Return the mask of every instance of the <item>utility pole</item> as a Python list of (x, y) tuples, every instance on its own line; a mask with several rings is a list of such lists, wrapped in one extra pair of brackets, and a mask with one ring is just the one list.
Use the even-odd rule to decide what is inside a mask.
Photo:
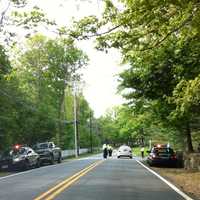
[(76, 95), (76, 88), (75, 79), (74, 81), (74, 86), (73, 84), (74, 90), (74, 98), (73, 96), (74, 100), (74, 140), (75, 154), (76, 159), (78, 156), (78, 149), (77, 134), (77, 110)]
[(142, 133), (141, 138), (141, 145), (144, 146), (144, 130), (145, 129), (141, 128), (141, 135)]
[(90, 122), (89, 120), (90, 124), (90, 148), (92, 150), (90, 150), (92, 154), (93, 150), (93, 143), (92, 130), (92, 119), (91, 110), (90, 112)]

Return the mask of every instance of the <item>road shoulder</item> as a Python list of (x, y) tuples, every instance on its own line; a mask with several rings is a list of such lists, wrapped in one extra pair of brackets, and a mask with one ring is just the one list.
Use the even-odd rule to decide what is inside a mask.
[(187, 199), (189, 199), (200, 200), (200, 182), (199, 184), (200, 176), (200, 172), (197, 172), (187, 171), (183, 169), (173, 168), (152, 167), (150, 167), (146, 164), (145, 160), (140, 159), (136, 159), (136, 160), (147, 168), (153, 171), (152, 173), (156, 173), (174, 187), (173, 189), (177, 192), (178, 191), (182, 191), (179, 193), (182, 193), (184, 198)]

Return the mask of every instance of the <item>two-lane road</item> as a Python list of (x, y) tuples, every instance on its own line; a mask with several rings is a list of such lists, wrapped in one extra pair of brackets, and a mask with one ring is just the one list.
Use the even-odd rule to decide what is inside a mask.
[(181, 200), (185, 199), (169, 187), (169, 186), (143, 167), (133, 159), (112, 159), (102, 160), (100, 155), (99, 157), (92, 157), (85, 159), (76, 160), (56, 165), (43, 167), (35, 169), (4, 178), (0, 178), (0, 200), (33, 200), (31, 199), (40, 200), (44, 199), (48, 200), (52, 199), (61, 200), (138, 200)]

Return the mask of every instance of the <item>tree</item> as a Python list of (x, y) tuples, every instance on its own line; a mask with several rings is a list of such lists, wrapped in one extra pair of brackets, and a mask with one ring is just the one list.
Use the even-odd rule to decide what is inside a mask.
[(96, 37), (98, 50), (106, 50), (110, 48), (116, 48), (121, 51), (123, 63), (128, 63), (131, 67), (120, 75), (121, 85), (122, 89), (130, 88), (132, 92), (125, 96), (132, 101), (133, 105), (142, 99), (146, 99), (147, 102), (156, 101), (164, 107), (167, 112), (163, 115), (162, 108), (160, 111), (171, 126), (182, 132), (187, 139), (187, 150), (193, 151), (191, 136), (191, 131), (190, 120), (185, 114), (184, 120), (179, 118), (172, 120), (171, 115), (176, 109), (177, 104), (169, 100), (173, 95), (173, 93), (179, 83), (183, 80), (188, 80), (193, 79), (199, 75), (199, 26), (200, 28), (198, 19), (200, 15), (199, 3), (196, 1), (186, 1), (182, 2), (176, 1), (146, 1), (126, 0), (118, 1), (122, 4), (119, 7), (116, 1), (105, 0), (105, 9), (101, 19), (94, 16), (87, 17), (75, 23), (75, 29), (70, 32), (71, 36), (80, 39), (88, 39), (91, 37)]
[[(99, 43), (99, 48), (101, 49), (113, 47), (121, 50), (124, 56), (128, 56), (134, 50), (141, 50), (141, 51), (158, 47), (173, 35), (176, 35), (184, 41), (199, 35), (199, 20), (198, 20), (200, 13), (199, 4), (196, 0), (182, 2), (176, 1), (166, 1), (162, 2), (158, 0), (155, 1), (151, 0), (147, 1), (125, 0), (114, 1), (110, 0), (106, 0), (104, 12), (101, 19), (94, 16), (85, 17), (85, 18), (75, 23), (75, 29), (70, 32), (72, 36), (81, 39), (87, 39), (96, 36)], [(117, 4), (121, 2), (121, 5)]]
[[(27, 94), (32, 100), (37, 107), (37, 111), (41, 111), (43, 117), (48, 111), (48, 115), (56, 124), (56, 132), (57, 134), (56, 139), (59, 144), (63, 131), (65, 116), (65, 96), (67, 91), (67, 87), (71, 86), (72, 80), (74, 77), (78, 77), (78, 70), (86, 64), (87, 57), (82, 51), (75, 47), (74, 42), (70, 39), (49, 39), (45, 37), (40, 35), (36, 35), (28, 40), (25, 52), (20, 56), (18, 68), (18, 75), (21, 81), (21, 88), (26, 90)], [(39, 115), (36, 115), (35, 124), (38, 125), (38, 121), (40, 121)], [(38, 131), (42, 131), (42, 126), (38, 127)]]
[(48, 19), (40, 8), (36, 6), (31, 8), (30, 9), (29, 2), (25, 0), (3, 0), (1, 1), (0, 10), (0, 34), (1, 38), (0, 42), (6, 45), (12, 46), (14, 44), (18, 43), (19, 38), (18, 36), (20, 32), (20, 38), (22, 34), (22, 32), (24, 37), (29, 37), (34, 34), (38, 29), (36, 28), (40, 27), (44, 27), (48, 28), (48, 27), (56, 25), (55, 22)]
[[(175, 103), (176, 107), (176, 108), (170, 115), (171, 120), (177, 120), (182, 121), (182, 122), (187, 120), (186, 127), (188, 140), (190, 140), (190, 138), (191, 132), (195, 134), (196, 134), (196, 139), (195, 137), (194, 141), (197, 141), (199, 137), (199, 128), (200, 130), (199, 121), (200, 123), (199, 114), (199, 108), (200, 104), (199, 95), (199, 76), (195, 78), (196, 79), (185, 81), (187, 80), (182, 80), (176, 87), (173, 93), (173, 95), (169, 100), (174, 103)], [(191, 147), (192, 145), (192, 139), (190, 143)]]
[[(19, 82), (14, 73), (12, 69), (11, 64), (9, 60), (7, 54), (6, 56), (5, 51), (2, 46), (1, 48), (0, 63), (1, 68), (0, 75), (0, 102), (1, 106), (0, 110), (1, 110), (0, 134), (1, 139), (5, 142), (1, 143), (2, 148), (7, 148), (12, 144), (16, 142), (21, 140), (22, 142), (22, 133), (26, 132), (28, 130), (22, 131), (22, 129), (21, 124), (25, 125), (24, 123), (25, 119), (30, 119), (29, 115), (32, 111), (33, 108), (31, 102), (26, 98), (24, 93), (23, 91), (19, 89)], [(27, 114), (25, 118), (24, 116), (25, 111)]]
[(170, 124), (171, 122), (171, 126), (176, 126), (179, 131), (183, 133), (187, 139), (187, 148), (189, 151), (193, 151), (192, 143), (191, 138), (191, 130), (190, 121), (191, 121), (189, 113), (183, 117), (179, 117), (178, 114), (176, 119), (170, 120), (171, 112), (177, 109), (175, 104), (171, 101), (168, 101), (173, 94), (178, 84), (184, 80), (188, 80), (195, 77), (200, 73), (199, 68), (199, 63), (198, 42), (198, 38), (182, 43), (178, 43), (177, 38), (175, 37), (171, 40), (167, 40), (165, 45), (157, 49), (152, 49), (151, 51), (143, 52), (138, 52), (130, 58), (131, 68), (125, 71), (121, 75), (121, 88), (130, 88), (133, 90), (126, 97), (133, 100), (133, 103), (135, 98), (136, 101), (141, 98), (144, 98), (148, 100), (159, 100), (162, 105), (166, 107), (165, 117)]

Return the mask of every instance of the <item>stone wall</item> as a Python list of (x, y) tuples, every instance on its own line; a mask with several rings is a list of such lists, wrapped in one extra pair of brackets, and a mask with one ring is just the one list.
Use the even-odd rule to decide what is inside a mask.
[(200, 171), (200, 153), (184, 153), (183, 157), (184, 163), (184, 168), (187, 170), (191, 170)]

